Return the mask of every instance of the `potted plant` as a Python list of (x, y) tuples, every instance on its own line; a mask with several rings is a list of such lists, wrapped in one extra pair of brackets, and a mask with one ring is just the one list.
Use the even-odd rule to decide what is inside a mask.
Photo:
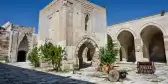
[(106, 72), (110, 70), (111, 68), (112, 70), (112, 65), (116, 60), (116, 56), (111, 55), (107, 48), (105, 47), (104, 49), (104, 47), (100, 49), (100, 59), (103, 73), (104, 72)]
[(117, 58), (116, 57), (118, 53), (118, 51), (115, 47), (115, 45), (112, 40), (110, 36), (108, 34), (107, 40), (108, 38), (108, 41), (107, 46), (100, 48), (100, 63), (101, 61), (100, 66), (103, 72), (107, 72), (112, 69), (113, 69), (113, 65), (115, 62)]

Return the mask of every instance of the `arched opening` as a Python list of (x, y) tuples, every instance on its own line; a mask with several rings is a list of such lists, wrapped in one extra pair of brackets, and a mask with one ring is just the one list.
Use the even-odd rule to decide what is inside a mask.
[(22, 51), (22, 50), (18, 52), (17, 62), (25, 62), (26, 60), (26, 51)]
[(85, 18), (85, 31), (87, 31), (88, 27), (89, 15), (87, 14)]
[(26, 60), (27, 56), (26, 58), (28, 51), (28, 41), (27, 36), (24, 36), (22, 40), (19, 45), (18, 49), (17, 58), (17, 62), (26, 62)]
[(119, 34), (117, 38), (118, 38), (118, 42), (119, 41), (121, 46), (120, 51), (120, 61), (135, 62), (136, 61), (135, 54), (135, 48), (134, 41), (134, 37), (131, 32), (125, 30), (123, 31)]
[(158, 62), (160, 62), (165, 63), (166, 61), (165, 49), (164, 44), (163, 34), (161, 30), (155, 26), (150, 25), (146, 27), (142, 30), (141, 35), (140, 33), (143, 43), (143, 57), (145, 58), (149, 58), (149, 61)]
[(93, 46), (95, 45), (90, 42), (92, 41), (88, 41), (88, 40), (84, 42), (79, 48), (77, 52), (78, 61), (79, 67), (79, 69), (86, 68), (92, 66), (94, 57), (95, 56), (95, 52), (97, 47)]

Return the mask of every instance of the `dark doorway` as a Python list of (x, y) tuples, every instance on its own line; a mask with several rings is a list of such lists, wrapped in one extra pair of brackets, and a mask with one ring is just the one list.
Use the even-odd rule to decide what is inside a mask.
[(135, 50), (134, 37), (132, 33), (129, 31), (125, 30), (123, 31), (119, 34), (117, 38), (118, 38), (118, 42), (119, 41), (122, 48), (121, 50), (120, 48), (120, 61), (122, 61), (124, 57), (125, 59), (126, 57), (127, 62), (135, 62), (136, 61)]
[(17, 58), (17, 62), (26, 62), (26, 51), (19, 51), (18, 54)]
[[(82, 44), (79, 49), (78, 53), (79, 65), (79, 69), (86, 68), (92, 66), (92, 62), (91, 61), (93, 60), (93, 56), (95, 52), (95, 48), (91, 43), (87, 42), (86, 42)], [(85, 48), (89, 48), (88, 49), (86, 53), (88, 53), (83, 57), (82, 55), (85, 49)], [(86, 55), (86, 58), (85, 59), (85, 57)], [(86, 59), (87, 59), (88, 60), (84, 60)]]
[(145, 55), (144, 57), (148, 58), (146, 57), (148, 57), (150, 61), (157, 62), (165, 63), (167, 62), (166, 59), (165, 48), (164, 41), (164, 37), (162, 31), (161, 32), (160, 28), (157, 27), (152, 25), (150, 25), (146, 27), (142, 30), (141, 35), (141, 37), (143, 41), (144, 46), (143, 51), (143, 55)]

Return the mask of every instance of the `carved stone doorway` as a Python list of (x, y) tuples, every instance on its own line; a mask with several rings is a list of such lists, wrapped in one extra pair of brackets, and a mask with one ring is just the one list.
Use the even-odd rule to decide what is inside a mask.
[(98, 48), (96, 44), (92, 39), (88, 38), (84, 39), (83, 38), (83, 42), (82, 40), (77, 47), (76, 52), (77, 59), (77, 63), (76, 64), (78, 65), (79, 69), (86, 68), (92, 66), (96, 63), (98, 63), (98, 55), (96, 53), (96, 48)]

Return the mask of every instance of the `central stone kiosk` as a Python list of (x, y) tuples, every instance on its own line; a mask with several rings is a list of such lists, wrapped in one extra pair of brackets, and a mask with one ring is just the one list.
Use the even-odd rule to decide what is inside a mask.
[(56, 45), (61, 45), (64, 49), (65, 47), (65, 58), (67, 58), (63, 60), (63, 64), (62, 69), (71, 69), (75, 68), (72, 66), (75, 66), (79, 68), (84, 68), (89, 66), (93, 66), (97, 67), (99, 62), (98, 61), (99, 57), (97, 51), (98, 53), (99, 48), (105, 46), (106, 42), (106, 9), (104, 8), (91, 3), (86, 0), (53, 0), (50, 4), (40, 11), (39, 19), (38, 44), (40, 45), (44, 44), (44, 43), (46, 39), (50, 39), (51, 42)]

